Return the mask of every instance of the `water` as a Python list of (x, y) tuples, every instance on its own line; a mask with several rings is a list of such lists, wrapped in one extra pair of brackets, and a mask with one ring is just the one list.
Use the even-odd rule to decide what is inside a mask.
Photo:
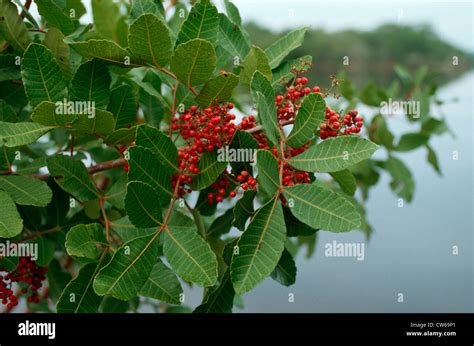
[[(304, 251), (300, 252), (296, 259), (298, 269), (297, 280), (293, 286), (285, 287), (269, 278), (244, 296), (245, 309), (235, 311), (254, 312), (473, 312), (473, 148), (472, 144), (473, 124), (473, 85), (474, 73), (470, 72), (452, 83), (443, 87), (439, 93), (441, 99), (459, 98), (459, 102), (446, 104), (442, 109), (456, 138), (446, 134), (434, 138), (429, 142), (437, 153), (443, 176), (438, 176), (426, 161), (426, 152), (422, 147), (414, 152), (397, 155), (411, 168), (416, 184), (416, 192), (412, 203), (398, 208), (398, 199), (389, 188), (390, 177), (383, 174), (378, 184), (371, 190), (366, 206), (368, 220), (375, 231), (368, 242), (360, 231), (338, 234), (320, 231), (315, 256), (306, 260)], [(358, 262), (355, 258), (324, 257), (324, 245), (334, 240), (341, 242), (365, 242), (365, 259)], [(187, 305), (198, 305), (203, 293), (199, 290), (186, 290)], [(389, 124), (394, 134), (408, 129), (405, 120), (393, 119)], [(459, 255), (453, 255), (453, 246), (459, 247)], [(453, 160), (453, 151), (458, 151), (459, 160)], [(288, 299), (290, 293), (294, 295), (294, 302), (290, 303)], [(398, 302), (399, 293), (403, 294), (403, 302)]]

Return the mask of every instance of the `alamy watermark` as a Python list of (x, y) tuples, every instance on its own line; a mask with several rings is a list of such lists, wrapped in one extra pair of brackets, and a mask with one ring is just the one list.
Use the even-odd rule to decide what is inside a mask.
[(332, 243), (325, 243), (325, 257), (355, 257), (359, 261), (363, 261), (365, 258), (365, 243), (340, 243), (334, 240)]
[(58, 115), (87, 115), (88, 118), (91, 119), (95, 118), (96, 113), (95, 110), (95, 101), (68, 101), (66, 98), (62, 101), (57, 101), (55, 104), (55, 113)]
[(253, 166), (256, 162), (256, 155), (257, 151), (256, 149), (240, 148), (230, 148), (227, 146), (218, 149), (217, 153), (218, 155), (217, 160), (220, 162), (249, 162)]
[(30, 257), (35, 262), (38, 258), (38, 243), (13, 243), (8, 240), (4, 243), (0, 243), (0, 258), (9, 257)]
[(420, 102), (412, 100), (394, 100), (390, 98), (386, 101), (381, 102), (380, 107), (381, 114), (391, 116), (397, 115), (402, 113), (409, 115), (413, 118), (416, 119), (420, 117)]

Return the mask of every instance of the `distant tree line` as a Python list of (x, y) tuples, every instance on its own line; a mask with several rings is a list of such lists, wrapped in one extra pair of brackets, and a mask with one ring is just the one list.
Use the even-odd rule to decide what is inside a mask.
[[(320, 82), (322, 86), (328, 86), (331, 82), (329, 76), (344, 71), (357, 86), (362, 86), (369, 80), (373, 80), (383, 86), (388, 86), (395, 76), (393, 67), (397, 64), (406, 66), (410, 71), (414, 71), (421, 66), (428, 66), (433, 83), (442, 84), (462, 74), (473, 66), (474, 60), (474, 54), (463, 50), (442, 39), (428, 25), (414, 26), (391, 24), (385, 24), (371, 31), (346, 30), (337, 32), (327, 32), (323, 29), (309, 30), (303, 45), (291, 53), (290, 58), (294, 58), (306, 55), (311, 55), (315, 66), (311, 72)], [(287, 32), (273, 32), (254, 23), (249, 23), (246, 28), (256, 45), (264, 48)], [(453, 65), (453, 56), (458, 56), (458, 65)], [(344, 57), (348, 57), (348, 65), (343, 65)]]

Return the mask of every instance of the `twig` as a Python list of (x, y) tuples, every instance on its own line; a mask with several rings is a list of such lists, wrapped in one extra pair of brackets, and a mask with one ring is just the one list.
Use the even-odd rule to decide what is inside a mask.
[(26, 0), (23, 11), (21, 12), (20, 17), (23, 18), (25, 17), (26, 13), (26, 11), (28, 11), (31, 5), (32, 1), (33, 0)]
[[(121, 158), (113, 160), (112, 160), (101, 163), (91, 166), (87, 169), (89, 174), (93, 174), (98, 172), (107, 170), (120, 167), (124, 165), (126, 162), (125, 158)], [(48, 174), (36, 174), (31, 176), (33, 177), (40, 180), (48, 180), (48, 179), (50, 175)]]
[(208, 238), (207, 237), (206, 231), (202, 217), (197, 209), (193, 208), (192, 209), (186, 200), (185, 203), (186, 206), (193, 216), (194, 220), (199, 232), (204, 239)]
[[(260, 125), (253, 128), (245, 130), (245, 132), (252, 134), (253, 133), (259, 132), (263, 130), (263, 127)], [(294, 123), (294, 120), (288, 120), (290, 121), (283, 122), (282, 121), (281, 126), (286, 126)]]
[(110, 221), (107, 216), (107, 214), (105, 210), (105, 202), (103, 197), (101, 196), (99, 199), (100, 207), (104, 221), (105, 226), (106, 238), (107, 242), (109, 243), (111, 242), (110, 229)]

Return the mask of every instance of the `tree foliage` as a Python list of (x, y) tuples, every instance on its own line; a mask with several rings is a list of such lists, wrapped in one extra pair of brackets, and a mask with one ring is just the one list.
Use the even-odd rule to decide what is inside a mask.
[[(428, 146), (426, 134), (443, 132), (442, 121), (425, 115), (421, 132), (403, 136), (396, 145), (381, 116), (373, 119), (368, 139), (353, 134), (321, 141), (318, 130), (325, 117), (327, 92), (315, 92), (305, 96), (292, 124), (279, 122), (274, 97), (286, 86), (293, 85), (312, 60), (307, 56), (292, 60), (286, 57), (304, 42), (305, 28), (292, 31), (264, 49), (251, 43), (235, 6), (226, 0), (223, 14), (208, 0), (197, 1), (189, 11), (177, 4), (175, 14), (165, 13), (160, 1), (93, 2), (94, 23), (85, 26), (79, 20), (86, 10), (80, 2), (36, 1), (44, 28), (40, 29), (25, 7), (23, 14), (10, 0), (0, 0), (0, 121), (0, 238), (4, 241), (36, 241), (40, 246), (41, 265), (49, 267), (47, 283), (54, 306), (40, 305), (30, 307), (36, 311), (81, 312), (114, 312), (113, 300), (124, 301), (124, 311), (131, 310), (138, 297), (154, 300), (161, 309), (169, 304), (186, 304), (181, 283), (191, 283), (205, 288), (205, 296), (195, 312), (232, 312), (234, 299), (270, 277), (287, 286), (296, 282), (295, 253), (286, 247), (292, 237), (311, 238), (317, 231), (346, 232), (367, 227), (362, 207), (353, 196), (357, 185), (369, 186), (377, 169), (386, 169), (393, 178), (392, 187), (404, 198), (411, 199), (414, 184), (406, 166), (391, 153), (427, 146), (430, 164), (436, 163), (436, 155)], [(224, 108), (227, 119), (233, 108), (247, 112), (251, 98), (256, 105), (257, 119), (253, 128), (238, 124), (225, 143), (211, 136), (203, 150), (190, 144), (186, 116)], [(234, 149), (258, 150), (248, 162), (219, 158), (219, 149), (228, 146)], [(376, 86), (359, 97), (369, 104), (386, 98)], [(390, 150), (390, 157), (385, 162), (367, 161), (380, 145)], [(286, 168), (309, 179), (296, 186), (283, 179)], [(325, 184), (314, 173), (331, 173), (334, 184)], [(233, 196), (222, 204), (225, 213), (215, 211), (219, 196)], [(186, 150), (198, 151), (199, 162), (193, 163)], [(351, 105), (352, 99), (348, 84), (341, 92)], [(298, 155), (284, 156), (295, 148), (304, 148)], [(180, 133), (173, 128), (184, 118)], [(0, 267), (8, 268), (6, 260), (1, 260)], [(430, 97), (421, 91), (418, 98)], [(188, 195), (192, 189), (198, 198)]]

